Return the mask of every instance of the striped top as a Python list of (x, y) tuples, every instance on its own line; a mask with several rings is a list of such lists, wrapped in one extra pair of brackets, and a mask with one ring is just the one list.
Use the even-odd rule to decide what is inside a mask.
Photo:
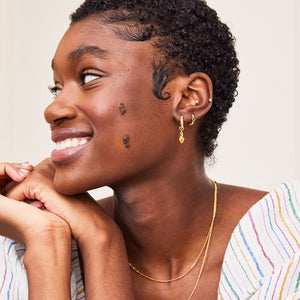
[(283, 183), (278, 189), (277, 189), (263, 198), (252, 207), (241, 220), (233, 232), (224, 257), (218, 293), (218, 299), (296, 299), (300, 299), (300, 182)]
[[(28, 288), (26, 272), (25, 268), (22, 262), (25, 251), (25, 247), (22, 245), (7, 238), (0, 236), (0, 300), (28, 300)], [(81, 276), (80, 266), (77, 245), (73, 240), (72, 245), (72, 253), (71, 276), (70, 286), (71, 292), (71, 300), (84, 300), (85, 298), (83, 286), (83, 282)]]
[[(300, 182), (293, 182), (283, 184), (277, 189), (256, 203), (239, 222), (232, 235), (225, 254), (218, 293), (218, 300), (243, 299), (275, 299), (300, 300), (300, 186)], [(25, 247), (7, 238), (0, 236), (0, 300), (28, 300), (28, 290), (26, 272), (22, 263)], [(77, 247), (74, 241), (72, 247), (71, 288), (71, 300), (85, 300)]]

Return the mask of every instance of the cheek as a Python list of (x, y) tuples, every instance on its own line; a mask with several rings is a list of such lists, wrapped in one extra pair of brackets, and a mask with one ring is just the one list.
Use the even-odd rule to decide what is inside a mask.
[(80, 159), (69, 165), (57, 169), (57, 173), (54, 179), (54, 183), (57, 190), (62, 193), (68, 195), (79, 193), (105, 185), (111, 186), (129, 177), (138, 176), (145, 170), (160, 162), (162, 157), (169, 155), (170, 141), (172, 137), (169, 130), (173, 126), (172, 121), (171, 104), (155, 98), (152, 92), (152, 85), (143, 83), (131, 85), (127, 83), (122, 86), (115, 84), (113, 89), (101, 90), (89, 96), (87, 100), (89, 105), (82, 108), (83, 113), (87, 115), (94, 128), (94, 134), (91, 145)]

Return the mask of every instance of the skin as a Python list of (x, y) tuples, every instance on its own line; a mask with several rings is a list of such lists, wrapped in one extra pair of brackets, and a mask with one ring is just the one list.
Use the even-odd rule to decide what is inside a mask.
[[(161, 299), (188, 298), (194, 286), (200, 268), (201, 262), (184, 278), (171, 284), (159, 284), (147, 280), (128, 269), (128, 260), (144, 273), (156, 278), (168, 279), (180, 275), (194, 262), (205, 240), (212, 219), (214, 187), (204, 171), (204, 163), (196, 143), (197, 130), (202, 118), (212, 105), (207, 99), (213, 98), (211, 81), (205, 73), (194, 73), (189, 76), (179, 75), (168, 84), (165, 90), (172, 96), (166, 101), (156, 99), (152, 92), (152, 63), (157, 54), (149, 42), (129, 42), (118, 38), (109, 27), (99, 24), (93, 16), (72, 25), (61, 40), (53, 60), (55, 87), (61, 91), (45, 111), (45, 118), (54, 132), (59, 129), (68, 128), (87, 131), (92, 136), (83, 151), (67, 160), (53, 163), (48, 160), (44, 162), (18, 186), (7, 190), (5, 200), (9, 198), (18, 200), (37, 199), (46, 209), (40, 210), (22, 202), (9, 201), (31, 207), (35, 215), (53, 216), (52, 226), (59, 232), (54, 237), (59, 248), (66, 236), (77, 240), (81, 252), (87, 299)], [(217, 290), (224, 253), (234, 227), (251, 206), (264, 196), (265, 192), (218, 184), (218, 200), (217, 213), (211, 242), (203, 273), (195, 293), (194, 299), (217, 299)], [(114, 188), (115, 196), (96, 203), (84, 191), (106, 185)], [(34, 295), (31, 299), (38, 299), (42, 279), (36, 275), (34, 262), (27, 265), (30, 281), (30, 289)], [(96, 46), (106, 51), (104, 57), (89, 54), (70, 60), (70, 53), (83, 46)], [(62, 295), (60, 299), (68, 299), (68, 295), (63, 295), (63, 291), (67, 288), (68, 264), (61, 264), (60, 269), (63, 279), (57, 293)], [(28, 249), (32, 249), (37, 264), (40, 259), (35, 240), (30, 236), (27, 243)], [(184, 144), (178, 143), (180, 115), (185, 118)], [(60, 261), (68, 261), (68, 254), (54, 250)], [(25, 230), (7, 221), (15, 231), (20, 232), (21, 238), (26, 235)], [(126, 148), (123, 143), (124, 134), (130, 135), (130, 148)], [(119, 108), (121, 102), (126, 108), (126, 114), (121, 116)], [(191, 114), (195, 115), (196, 121), (194, 126), (187, 126), (191, 119)], [(80, 78), (77, 74), (87, 72), (94, 75)], [(45, 299), (50, 297), (47, 290), (43, 290)], [(33, 220), (29, 228), (35, 228)], [(51, 261), (47, 267), (52, 271)], [(44, 239), (49, 242), (49, 233)], [(6, 173), (2, 167), (2, 177)], [(48, 269), (42, 266), (43, 273)]]

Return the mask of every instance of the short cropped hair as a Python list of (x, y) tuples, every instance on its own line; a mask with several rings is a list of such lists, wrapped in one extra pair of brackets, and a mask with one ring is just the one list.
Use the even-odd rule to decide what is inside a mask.
[(130, 41), (151, 41), (160, 58), (158, 61), (153, 60), (153, 92), (156, 97), (162, 100), (167, 100), (171, 96), (163, 91), (168, 82), (180, 74), (189, 75), (196, 72), (206, 73), (210, 78), (213, 84), (213, 104), (210, 110), (204, 117), (199, 128), (198, 140), (203, 158), (210, 158), (217, 145), (216, 139), (223, 123), (226, 121), (228, 112), (237, 94), (237, 87), (239, 72), (238, 61), (234, 46), (235, 40), (227, 25), (221, 22), (217, 15), (216, 11), (210, 8), (205, 1), (199, 0), (86, 0), (71, 16), (71, 25), (94, 14), (98, 14), (101, 22), (105, 24), (110, 24), (120, 38)]

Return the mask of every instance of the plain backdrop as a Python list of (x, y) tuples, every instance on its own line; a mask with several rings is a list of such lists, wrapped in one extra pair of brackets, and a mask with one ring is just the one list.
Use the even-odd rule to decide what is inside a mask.
[[(214, 164), (210, 161), (207, 167), (207, 173), (217, 181), (269, 190), (285, 180), (300, 178), (300, 103), (300, 0), (253, 0), (249, 1), (235, 0), (211, 0), (207, 3), (216, 10), (223, 21), (228, 24), (237, 40), (236, 46), (240, 62), (241, 73), (239, 87), (239, 94), (220, 135), (219, 146), (216, 151)], [(83, 1), (75, 0), (0, 0), (0, 85), (1, 89), (0, 122), (0, 161), (28, 161), (35, 164), (49, 155), (54, 146), (50, 140), (50, 131), (43, 118), (43, 111), (53, 98), (47, 88), (52, 82), (52, 74), (50, 64), (58, 42), (69, 24), (69, 14)], [(101, 197), (112, 193), (108, 188), (103, 188), (93, 193), (96, 197)]]

